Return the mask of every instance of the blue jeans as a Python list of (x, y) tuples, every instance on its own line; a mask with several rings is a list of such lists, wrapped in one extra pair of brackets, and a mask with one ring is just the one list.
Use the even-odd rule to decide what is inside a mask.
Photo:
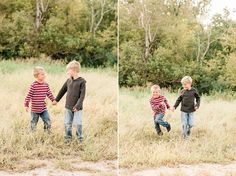
[(155, 117), (154, 121), (156, 122), (154, 123), (159, 123), (159, 125), (162, 125), (164, 127), (169, 127), (170, 125), (168, 122), (163, 120), (164, 116), (164, 114), (156, 114)]
[(65, 111), (65, 122), (64, 120), (65, 128), (65, 138), (67, 139), (71, 139), (72, 137), (72, 125), (74, 122), (74, 124), (76, 128), (76, 132), (77, 138), (81, 141), (83, 140), (82, 129), (82, 110), (74, 112), (66, 108)]
[(44, 110), (43, 112), (39, 113), (35, 112), (31, 112), (31, 130), (34, 131), (35, 131), (39, 118), (40, 116), (43, 121), (44, 123), (44, 130), (48, 130), (48, 132), (51, 128), (51, 124), (50, 117), (48, 111), (49, 110)]
[(181, 112), (181, 118), (183, 133), (183, 137), (185, 138), (190, 135), (190, 131), (193, 126), (194, 120), (194, 114), (192, 111), (191, 113)]

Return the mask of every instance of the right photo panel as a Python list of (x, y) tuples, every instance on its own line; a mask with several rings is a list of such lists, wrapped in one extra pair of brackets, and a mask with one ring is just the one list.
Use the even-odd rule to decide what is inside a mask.
[(119, 0), (119, 125), (119, 175), (124, 176), (236, 176), (236, 75), (236, 3), (229, 0), (220, 1), (212, 0)]

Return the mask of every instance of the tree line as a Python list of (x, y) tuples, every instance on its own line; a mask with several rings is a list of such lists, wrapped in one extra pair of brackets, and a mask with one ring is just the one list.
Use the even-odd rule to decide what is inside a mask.
[(155, 83), (159, 84), (163, 87), (174, 89), (180, 88), (180, 80), (185, 75), (189, 75), (193, 77), (194, 83), (201, 93), (210, 93), (213, 91), (222, 91), (226, 90), (236, 91), (236, 22), (229, 18), (229, 11), (225, 10), (223, 15), (217, 13), (211, 20), (211, 24), (204, 25), (202, 18), (208, 14), (210, 0), (201, 0), (197, 1), (187, 0), (120, 0), (120, 48), (119, 77), (119, 82), (121, 86), (145, 86), (151, 83)]
[(0, 58), (5, 59), (38, 57), (43, 54), (49, 56), (53, 59), (70, 60), (75, 59), (80, 61), (85, 66), (91, 67), (106, 66), (113, 66), (116, 62), (116, 35), (117, 17), (116, 8), (117, 4), (116, 0), (40, 0), (1, 0), (0, 5)]

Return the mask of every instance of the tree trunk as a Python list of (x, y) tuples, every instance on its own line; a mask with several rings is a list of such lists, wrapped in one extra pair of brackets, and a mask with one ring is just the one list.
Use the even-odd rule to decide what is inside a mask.
[(41, 19), (40, 15), (41, 11), (40, 13), (40, 7), (39, 0), (36, 0), (36, 16), (35, 23), (36, 31), (38, 31), (40, 26), (40, 17)]

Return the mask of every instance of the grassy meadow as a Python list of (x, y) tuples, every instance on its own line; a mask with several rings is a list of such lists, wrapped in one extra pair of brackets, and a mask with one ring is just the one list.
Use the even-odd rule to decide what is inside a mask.
[[(192, 131), (190, 138), (187, 140), (182, 139), (181, 133), (180, 108), (179, 108), (174, 112), (167, 111), (166, 118), (172, 125), (172, 131), (169, 133), (162, 127), (164, 134), (163, 136), (157, 136), (154, 126), (153, 118), (149, 103), (150, 93), (148, 89), (141, 89), (137, 88), (133, 89), (121, 88), (119, 100), (120, 101), (119, 116), (119, 128), (120, 167), (128, 169), (140, 169), (164, 166), (173, 166), (181, 164), (217, 163), (229, 163), (236, 160), (236, 142), (235, 138), (236, 134), (236, 113), (235, 109), (236, 105), (236, 99), (229, 97), (219, 95), (217, 96), (202, 96), (201, 107), (195, 114), (195, 126)], [(167, 91), (163, 90), (163, 93), (167, 98), (172, 106), (179, 94), (170, 93)]]
[[(73, 163), (80, 163), (86, 161), (96, 162), (108, 160), (117, 160), (117, 80), (116, 70), (112, 68), (100, 69), (92, 69), (82, 68), (81, 74), (87, 81), (87, 91), (84, 104), (83, 119), (83, 124), (84, 142), (80, 144), (74, 139), (70, 145), (64, 143), (64, 107), (65, 97), (55, 106), (52, 105), (50, 99), (47, 100), (48, 108), (51, 117), (52, 129), (52, 134), (44, 133), (42, 120), (40, 119), (35, 133), (30, 133), (30, 113), (25, 112), (24, 105), (24, 99), (30, 85), (34, 80), (32, 73), (32, 67), (39, 65), (45, 67), (47, 74), (47, 80), (55, 97), (67, 78), (65, 71), (65, 64), (58, 62), (30, 60), (26, 61), (17, 61), (0, 61), (0, 81), (1, 79), (0, 89), (0, 170), (24, 171), (40, 167), (38, 160), (48, 160), (56, 168), (67, 170), (73, 170)], [(73, 134), (75, 138), (75, 131), (73, 127)]]

